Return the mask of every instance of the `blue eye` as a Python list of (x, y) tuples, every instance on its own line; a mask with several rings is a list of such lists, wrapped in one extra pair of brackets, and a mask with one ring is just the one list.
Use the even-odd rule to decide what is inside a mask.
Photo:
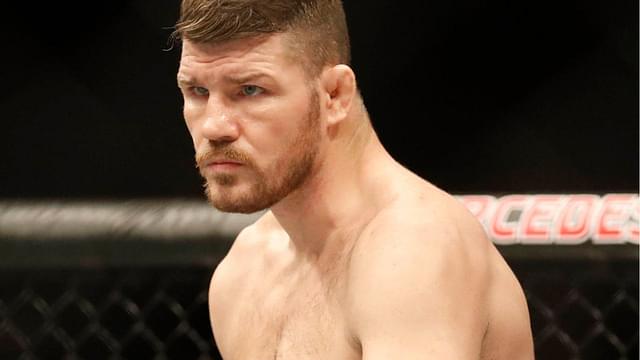
[(260, 94), (265, 91), (261, 87), (253, 85), (246, 85), (244, 86), (243, 86), (241, 91), (242, 95), (252, 97), (252, 96), (256, 96)]
[(206, 88), (197, 86), (196, 87), (192, 87), (192, 90), (195, 95), (200, 96), (206, 96), (208, 95), (208, 91)]

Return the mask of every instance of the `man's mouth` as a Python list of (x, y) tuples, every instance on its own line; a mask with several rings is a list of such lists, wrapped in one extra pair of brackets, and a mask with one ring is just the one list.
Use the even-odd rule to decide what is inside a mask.
[(216, 161), (211, 161), (206, 164), (205, 168), (206, 170), (218, 172), (223, 171), (233, 171), (244, 165), (241, 163), (236, 161), (228, 160), (214, 160)]

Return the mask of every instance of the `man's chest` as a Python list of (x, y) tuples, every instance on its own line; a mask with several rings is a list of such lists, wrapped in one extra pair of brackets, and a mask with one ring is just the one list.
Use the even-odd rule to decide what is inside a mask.
[(338, 288), (319, 283), (295, 283), (266, 283), (248, 287), (239, 296), (236, 306), (232, 310), (231, 321), (219, 330), (214, 323), (214, 332), (220, 331), (219, 337), (231, 351), (222, 354), (226, 360), (259, 359), (360, 359), (350, 336)]

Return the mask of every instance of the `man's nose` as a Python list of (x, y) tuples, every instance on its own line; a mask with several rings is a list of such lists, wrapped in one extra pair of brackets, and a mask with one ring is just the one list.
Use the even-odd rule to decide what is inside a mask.
[(207, 139), (214, 142), (233, 142), (238, 138), (239, 134), (238, 124), (235, 117), (233, 109), (229, 108), (223, 101), (210, 97), (208, 103), (202, 130), (203, 136)]

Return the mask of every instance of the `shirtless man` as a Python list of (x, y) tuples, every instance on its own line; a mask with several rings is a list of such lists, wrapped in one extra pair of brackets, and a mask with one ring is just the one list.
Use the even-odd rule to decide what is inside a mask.
[(533, 344), (526, 301), (518, 281), (474, 217), (456, 199), (400, 165), (384, 149), (372, 127), (349, 64), (349, 42), (342, 3), (338, 0), (183, 0), (175, 35), (182, 40), (182, 54), (177, 79), (184, 98), (184, 116), (196, 150), (196, 162), (205, 181), (209, 201), (220, 211), (250, 213), (269, 208), (259, 220), (242, 231), (212, 277), (209, 295), (211, 322), (219, 351), (226, 360), (301, 359), (345, 360), (432, 359), (533, 360)]

